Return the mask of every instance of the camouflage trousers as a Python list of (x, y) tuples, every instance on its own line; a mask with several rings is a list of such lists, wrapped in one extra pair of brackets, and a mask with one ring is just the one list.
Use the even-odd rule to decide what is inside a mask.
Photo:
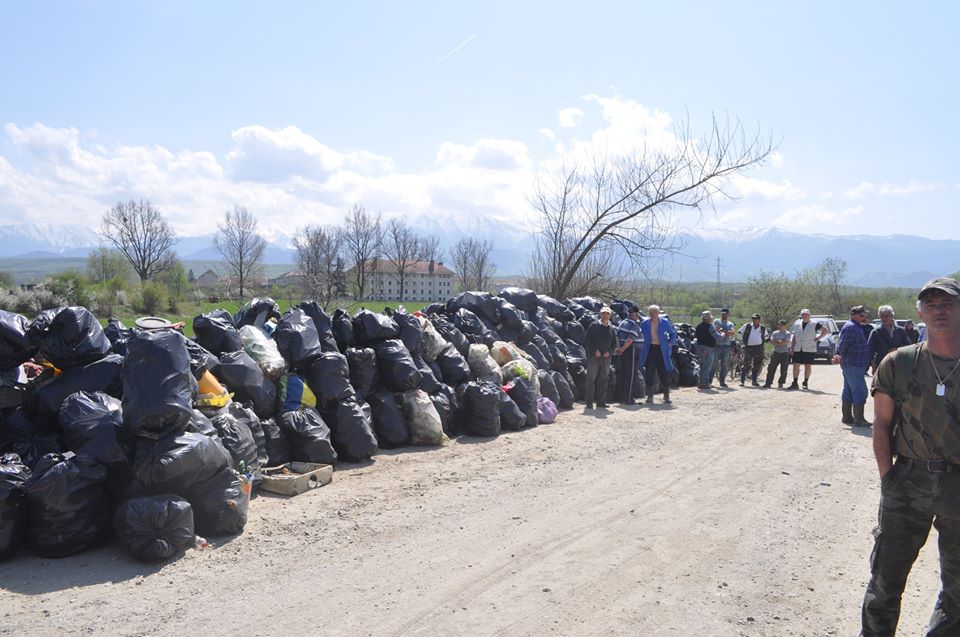
[(867, 587), (862, 609), (862, 636), (867, 637), (891, 637), (895, 635), (901, 608), (901, 599), (909, 572), (933, 525), (938, 530), (941, 570), (941, 587), (928, 628), (927, 637), (960, 636), (960, 471), (930, 472), (925, 463), (899, 457), (894, 466), (882, 479), (878, 526), (874, 531), (875, 543), (871, 558), (871, 578)]

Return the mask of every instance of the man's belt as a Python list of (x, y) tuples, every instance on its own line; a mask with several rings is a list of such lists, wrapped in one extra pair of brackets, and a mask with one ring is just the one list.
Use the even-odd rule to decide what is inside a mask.
[(898, 456), (896, 462), (904, 464), (908, 467), (922, 469), (932, 473), (942, 473), (960, 471), (960, 466), (945, 460), (919, 460), (902, 456)]

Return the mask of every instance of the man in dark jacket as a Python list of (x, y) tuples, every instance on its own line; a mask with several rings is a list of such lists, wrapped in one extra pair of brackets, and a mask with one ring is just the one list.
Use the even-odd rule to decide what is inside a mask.
[(598, 408), (606, 408), (606, 396), (611, 353), (617, 348), (618, 341), (616, 329), (610, 322), (612, 311), (610, 307), (604, 305), (600, 311), (600, 322), (590, 325), (586, 332), (585, 345), (587, 357), (586, 408), (592, 410), (595, 397)]
[(716, 338), (719, 334), (717, 328), (713, 322), (712, 312), (705, 311), (701, 313), (702, 321), (695, 329), (695, 336), (697, 347), (697, 354), (700, 365), (700, 376), (698, 389), (709, 389), (711, 382), (711, 376), (714, 360), (714, 352), (716, 344)]
[(876, 373), (878, 366), (885, 356), (897, 348), (912, 344), (904, 328), (897, 326), (894, 317), (894, 309), (889, 305), (883, 305), (878, 308), (878, 315), (881, 321), (881, 325), (872, 330), (868, 337), (869, 360), (872, 373)]
[(767, 338), (766, 326), (761, 325), (761, 315), (755, 312), (751, 317), (751, 322), (744, 325), (740, 330), (744, 348), (744, 359), (741, 371), (740, 385), (744, 386), (748, 374), (754, 387), (759, 387), (758, 376), (763, 366), (764, 356), (764, 344)]

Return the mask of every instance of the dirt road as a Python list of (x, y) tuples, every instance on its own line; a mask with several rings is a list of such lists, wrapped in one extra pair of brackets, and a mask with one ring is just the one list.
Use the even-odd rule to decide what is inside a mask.
[[(721, 391), (680, 390), (671, 406), (614, 408), (602, 415), (584, 414), (582, 407), (562, 414), (557, 423), (488, 440), (460, 439), (443, 448), (383, 452), (369, 465), (340, 467), (329, 486), (291, 499), (261, 497), (254, 501), (244, 535), (164, 565), (145, 566), (131, 560), (116, 544), (63, 560), (44, 560), (28, 554), (0, 565), (0, 634), (249, 635), (282, 634), (369, 635), (649, 635), (844, 636), (857, 634), (879, 486), (867, 431), (839, 425), (839, 368), (816, 365), (810, 391), (791, 392), (738, 387)], [(939, 585), (934, 536), (923, 551), (904, 598), (903, 635), (921, 635)]]

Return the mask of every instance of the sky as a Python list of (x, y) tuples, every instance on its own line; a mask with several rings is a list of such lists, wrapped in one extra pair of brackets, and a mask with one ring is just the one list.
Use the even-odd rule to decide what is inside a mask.
[(747, 130), (772, 136), (778, 146), (765, 164), (726, 185), (734, 199), (720, 201), (700, 218), (682, 220), (706, 228), (775, 227), (804, 233), (889, 235), (960, 238), (960, 180), (954, 156), (960, 137), (956, 117), (960, 50), (955, 35), (960, 3), (822, 2), (481, 2), (89, 2), (0, 3), (0, 224), (62, 222), (98, 226), (104, 211), (119, 200), (148, 198), (182, 234), (212, 233), (226, 210), (241, 204), (255, 213), (263, 230), (288, 231), (309, 224), (338, 222), (355, 202), (389, 217), (482, 220), (505, 228), (531, 223), (533, 187), (558, 166), (591, 155), (613, 156), (670, 136), (685, 119), (694, 135), (705, 131), (713, 115), (740, 121)]

